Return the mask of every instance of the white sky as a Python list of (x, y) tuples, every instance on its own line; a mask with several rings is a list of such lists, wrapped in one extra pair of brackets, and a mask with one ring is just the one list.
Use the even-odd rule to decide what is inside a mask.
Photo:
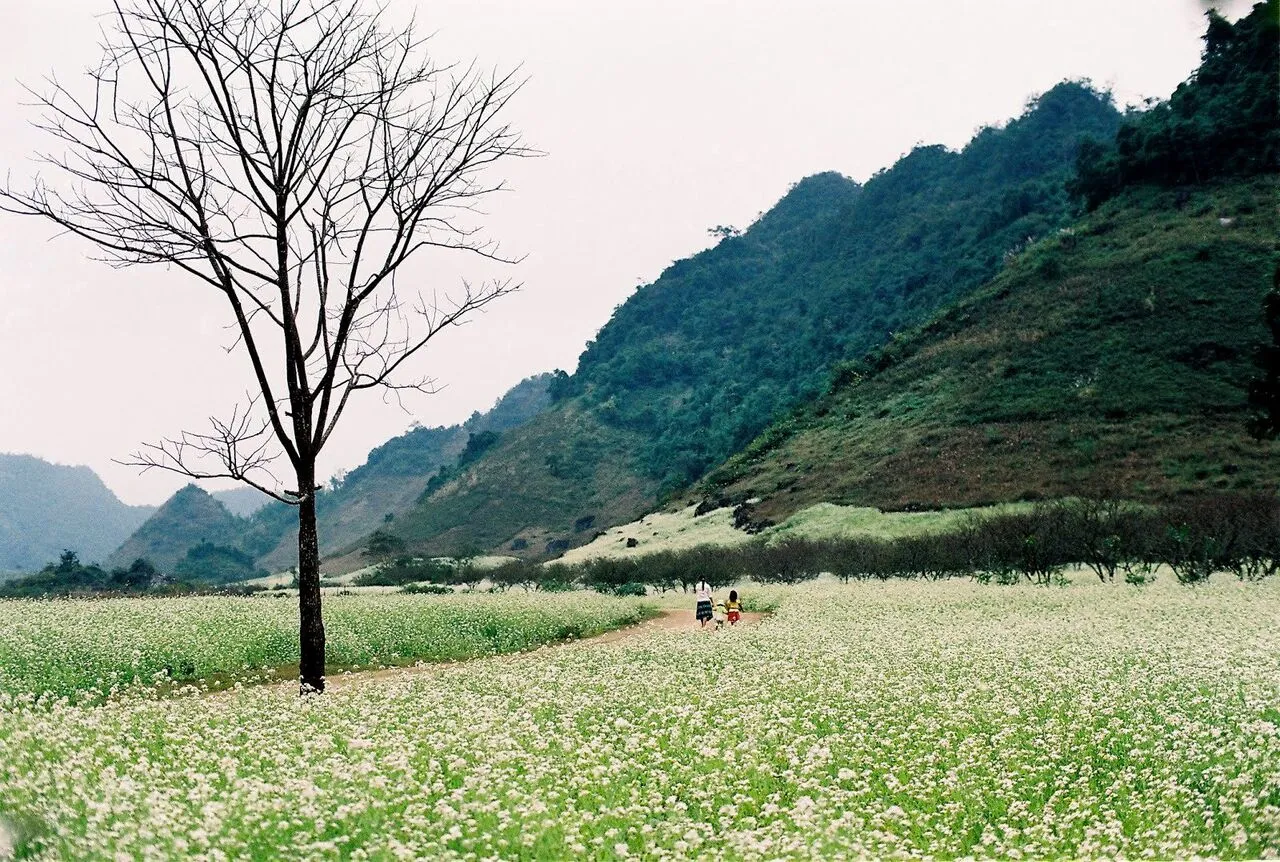
[[(710, 225), (748, 223), (804, 175), (834, 169), (861, 181), (920, 142), (961, 146), (978, 127), (1017, 115), (1027, 98), (1070, 76), (1112, 87), (1121, 103), (1166, 96), (1197, 65), (1205, 4), (1199, 0), (954, 0), (863, 2), (859, 0), (536, 0), (389, 0), (393, 19), (416, 10), (420, 24), (434, 31), (437, 56), (523, 69), (530, 79), (509, 116), (546, 158), (513, 164), (505, 171), (515, 190), (489, 202), (488, 233), (526, 260), (509, 272), (525, 287), (461, 329), (446, 333), (415, 368), (448, 385), (440, 394), (407, 399), (409, 413), (374, 396), (353, 406), (321, 460), (324, 473), (359, 465), (369, 450), (418, 420), (427, 425), (458, 423), (528, 374), (574, 366), (584, 345), (639, 283), (652, 281), (668, 263), (707, 246)], [(0, 451), (31, 453), (59, 463), (88, 464), (128, 503), (159, 503), (186, 480), (157, 471), (144, 474), (112, 462), (159, 436), (204, 429), (206, 416), (227, 411), (246, 392), (248, 364), (220, 348), (230, 343), (220, 298), (181, 275), (147, 267), (116, 271), (86, 258), (90, 248), (74, 238), (55, 239), (46, 223), (0, 215)], [(54, 69), (65, 82), (97, 60), (98, 20), (109, 0), (0, 0), (0, 169), (20, 179), (32, 174), (29, 155), (44, 143), (29, 125), (19, 81), (35, 84)], [(440, 288), (495, 273), (471, 259), (431, 259), (413, 272), (424, 284)], [(1217, 4), (1233, 18), (1248, 12), (1249, 2)]]

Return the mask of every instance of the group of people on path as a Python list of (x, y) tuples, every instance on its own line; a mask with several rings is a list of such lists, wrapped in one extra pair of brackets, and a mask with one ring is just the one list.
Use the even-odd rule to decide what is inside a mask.
[(742, 605), (736, 590), (730, 590), (728, 599), (718, 602), (714, 601), (711, 585), (704, 581), (699, 581), (695, 588), (696, 602), (696, 618), (702, 628), (706, 628), (708, 622), (714, 622), (716, 630), (722, 628), (726, 622), (733, 627), (741, 620)]

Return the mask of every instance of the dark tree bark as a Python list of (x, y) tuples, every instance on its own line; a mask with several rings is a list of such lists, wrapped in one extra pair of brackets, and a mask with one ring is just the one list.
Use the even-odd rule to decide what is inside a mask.
[(324, 688), (325, 662), (325, 633), (321, 609), (320, 566), (315, 499), (312, 494), (298, 506), (299, 525), (298, 538), (299, 566), (298, 571), (300, 637), (300, 684), (302, 691), (322, 692)]
[[(434, 63), (414, 29), (385, 27), (381, 12), (363, 13), (357, 0), (118, 0), (105, 31), (102, 61), (79, 92), (51, 79), (45, 93), (30, 91), (45, 113), (37, 123), (56, 147), (41, 158), (56, 174), (56, 184), (37, 176), (30, 190), (0, 189), (0, 210), (41, 217), (94, 244), (104, 260), (116, 266), (158, 264), (183, 271), (224, 297), (236, 335), (234, 344), (247, 358), (257, 393), (204, 433), (184, 432), (139, 452), (131, 463), (175, 471), (196, 478), (233, 478), (298, 508), (302, 691), (324, 690), (324, 644), (315, 495), (318, 460), (353, 394), (369, 389), (433, 391), (432, 379), (401, 380), (405, 364), (435, 336), (516, 287), (508, 281), (462, 286), (452, 295), (401, 294), (395, 276), (402, 266), (428, 249), (460, 249), (500, 261), (497, 247), (477, 234), (475, 202), (503, 185), (483, 181), (484, 169), (509, 157), (531, 155), (501, 116), (519, 84), (514, 78)], [(271, 466), (283, 457), (295, 487), (281, 484)]]

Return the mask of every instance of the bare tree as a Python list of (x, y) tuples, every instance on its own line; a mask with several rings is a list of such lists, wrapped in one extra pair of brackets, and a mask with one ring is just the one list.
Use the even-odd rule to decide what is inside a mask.
[[(358, 0), (121, 0), (104, 28), (103, 58), (80, 94), (53, 78), (45, 93), (31, 91), (43, 113), (37, 125), (55, 140), (55, 150), (39, 157), (53, 169), (56, 183), (37, 176), (29, 190), (0, 190), (0, 207), (12, 213), (42, 217), (95, 244), (102, 259), (115, 266), (158, 264), (183, 271), (224, 296), (234, 323), (234, 348), (245, 351), (253, 372), (254, 395), (205, 433), (185, 433), (145, 448), (133, 462), (198, 478), (236, 478), (298, 509), (302, 692), (324, 688), (324, 645), (316, 522), (316, 463), (354, 394), (366, 389), (432, 391), (431, 379), (401, 380), (397, 372), (437, 334), (516, 288), (509, 282), (463, 284), (452, 298), (397, 290), (397, 271), (419, 252), (434, 248), (462, 249), (501, 261), (497, 247), (479, 237), (472, 215), (476, 201), (503, 186), (483, 179), (484, 169), (501, 159), (531, 154), (502, 117), (519, 84), (513, 76), (433, 63), (414, 28), (387, 28), (379, 11), (361, 12)], [(270, 468), (282, 456), (292, 473), (282, 485)]]

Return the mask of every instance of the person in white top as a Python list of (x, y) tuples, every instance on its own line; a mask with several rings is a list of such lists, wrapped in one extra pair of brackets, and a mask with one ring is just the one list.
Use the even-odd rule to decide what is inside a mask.
[(696, 618), (703, 628), (713, 618), (713, 599), (710, 585), (704, 581), (699, 581), (695, 587), (696, 601)]

